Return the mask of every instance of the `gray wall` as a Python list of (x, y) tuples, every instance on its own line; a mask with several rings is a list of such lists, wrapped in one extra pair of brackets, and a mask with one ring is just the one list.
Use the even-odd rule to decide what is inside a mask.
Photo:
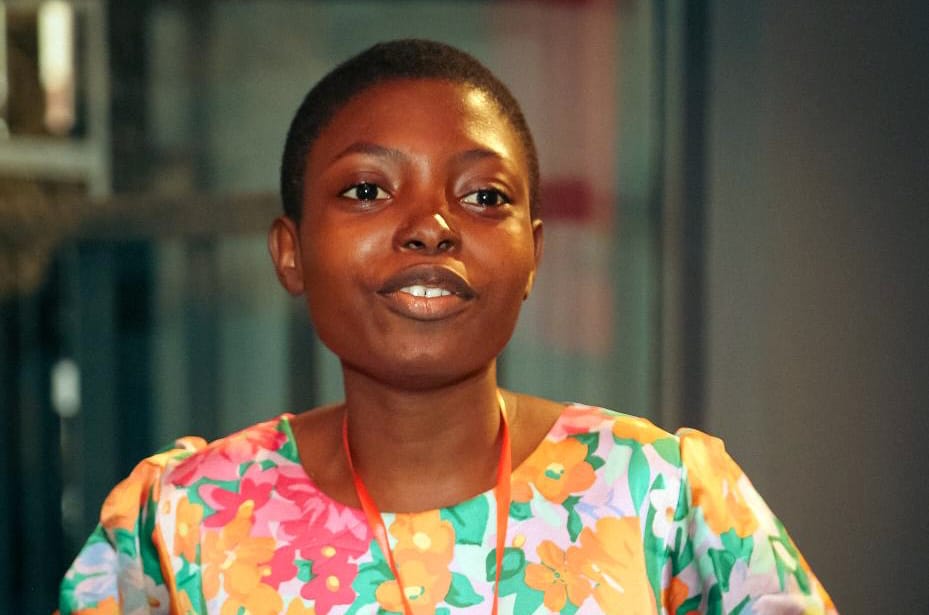
[(929, 229), (929, 2), (726, 2), (712, 3), (711, 28), (707, 219), (707, 429), (725, 437), (731, 451), (784, 522), (844, 613), (925, 613), (928, 603), (929, 537), (926, 443), (929, 435), (929, 333), (926, 314)]

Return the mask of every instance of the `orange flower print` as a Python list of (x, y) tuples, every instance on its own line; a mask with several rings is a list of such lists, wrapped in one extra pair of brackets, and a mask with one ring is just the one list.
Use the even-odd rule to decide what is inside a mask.
[(111, 529), (120, 528), (133, 531), (139, 518), (139, 513), (149, 496), (150, 487), (157, 484), (161, 469), (152, 463), (142, 462), (135, 467), (129, 476), (117, 485), (110, 493), (104, 502), (101, 512), (101, 524), (106, 528)]
[(593, 583), (593, 596), (604, 614), (655, 613), (654, 595), (645, 573), (646, 568), (644, 551), (638, 517), (606, 517), (598, 520), (595, 529), (584, 528), (579, 537), (580, 546), (569, 548), (567, 556), (569, 562), (577, 561), (584, 576)]
[(115, 598), (109, 597), (98, 603), (96, 607), (81, 609), (73, 612), (73, 615), (119, 615), (119, 606)]
[(670, 434), (659, 428), (649, 421), (643, 418), (623, 415), (617, 418), (613, 425), (612, 434), (619, 439), (629, 439), (634, 440), (644, 445), (653, 443), (658, 440), (670, 437)]
[[(662, 592), (662, 605), (667, 613), (672, 615), (676, 615), (679, 608), (689, 597), (690, 590), (686, 583), (682, 581), (677, 577), (673, 577), (671, 582)], [(691, 611), (687, 614), (693, 613), (697, 613), (697, 611)]]
[(543, 603), (549, 610), (557, 612), (564, 608), (567, 600), (576, 606), (580, 606), (589, 597), (591, 590), (590, 583), (581, 573), (581, 561), (577, 558), (568, 556), (553, 541), (545, 540), (536, 548), (542, 563), (530, 563), (526, 565), (525, 580), (527, 586), (544, 592)]
[(312, 606), (306, 606), (302, 599), (298, 598), (294, 598), (290, 603), (286, 611), (285, 615), (316, 615), (316, 609)]
[(732, 528), (741, 539), (753, 534), (758, 526), (758, 519), (752, 508), (753, 490), (749, 487), (747, 497), (742, 483), (749, 480), (726, 452), (722, 441), (695, 430), (681, 429), (681, 451), (683, 464), (687, 470), (693, 496), (692, 506), (701, 508), (707, 525), (717, 534), (724, 534)]
[(209, 600), (217, 595), (221, 584), (228, 596), (221, 609), (221, 615), (235, 615), (240, 607), (252, 615), (279, 613), (284, 606), (276, 589), (262, 582), (262, 578), (269, 575), (271, 571), (268, 563), (274, 554), (275, 542), (271, 537), (250, 537), (253, 520), (254, 502), (247, 500), (240, 505), (233, 520), (218, 531), (206, 533), (202, 544), (203, 583), (204, 596)]
[(190, 503), (189, 499), (185, 496), (178, 503), (176, 511), (176, 518), (173, 551), (174, 555), (183, 557), (187, 562), (194, 562), (196, 558), (196, 549), (200, 540), (200, 525), (203, 514), (202, 506)]
[(532, 498), (532, 490), (530, 485), (534, 485), (541, 495), (551, 502), (561, 504), (572, 494), (588, 489), (595, 481), (595, 473), (590, 464), (585, 461), (588, 451), (587, 446), (576, 440), (569, 438), (558, 442), (544, 441), (537, 449), (513, 474), (512, 499), (518, 502), (529, 502)]
[(438, 510), (422, 513), (398, 515), (388, 531), (397, 539), (397, 545), (392, 549), (398, 561), (414, 559), (446, 566), (451, 561), (455, 542), (455, 532), (451, 523), (441, 518)]
[(398, 574), (403, 585), (392, 579), (380, 584), (376, 590), (375, 597), (380, 606), (386, 611), (404, 613), (404, 606), (401, 590), (405, 596), (413, 615), (431, 615), (435, 612), (436, 604), (445, 598), (451, 584), (451, 574), (446, 567), (428, 568), (423, 561), (411, 560), (404, 562), (398, 562)]

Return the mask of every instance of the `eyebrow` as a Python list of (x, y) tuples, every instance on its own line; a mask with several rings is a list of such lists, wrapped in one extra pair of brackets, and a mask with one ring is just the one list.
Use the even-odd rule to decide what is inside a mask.
[(353, 143), (334, 156), (331, 162), (334, 162), (350, 155), (357, 154), (362, 154), (375, 157), (398, 160), (406, 160), (408, 157), (400, 150), (379, 145), (375, 143), (362, 141)]
[(497, 152), (489, 149), (481, 148), (474, 148), (458, 153), (453, 157), (456, 162), (469, 162), (491, 158), (491, 159), (504, 160), (504, 156)]
[[(391, 148), (367, 141), (360, 141), (351, 144), (332, 158), (332, 163), (345, 157), (356, 154), (361, 154), (380, 158), (404, 161), (408, 160), (409, 156), (399, 149)], [(493, 150), (482, 148), (474, 148), (457, 153), (453, 158), (455, 162), (469, 162), (486, 159), (494, 159), (503, 160), (504, 156)]]

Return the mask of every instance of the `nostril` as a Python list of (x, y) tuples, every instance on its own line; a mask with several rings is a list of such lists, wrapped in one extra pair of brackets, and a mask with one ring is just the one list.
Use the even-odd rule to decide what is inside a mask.
[(419, 240), (408, 240), (404, 245), (407, 249), (414, 250), (421, 250), (426, 246), (423, 242)]
[(437, 247), (439, 251), (447, 251), (453, 248), (453, 241), (447, 239), (440, 242)]

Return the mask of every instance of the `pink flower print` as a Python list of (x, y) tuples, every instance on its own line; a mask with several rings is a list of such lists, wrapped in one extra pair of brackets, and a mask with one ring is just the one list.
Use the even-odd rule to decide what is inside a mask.
[(287, 434), (278, 430), (280, 419), (273, 420), (258, 424), (231, 435), (224, 439), (224, 445), (221, 450), (223, 455), (231, 461), (240, 463), (254, 459), (260, 451), (274, 452), (281, 448), (287, 440)]
[(347, 532), (357, 541), (367, 544), (370, 539), (367, 524), (361, 512), (337, 503), (319, 490), (306, 475), (300, 466), (280, 466), (275, 489), (281, 498), (296, 505), (300, 512), (281, 521), (280, 530), (283, 535), (295, 538), (307, 532), (307, 528), (322, 528), (334, 536)]
[(549, 434), (549, 438), (558, 441), (572, 435), (594, 432), (599, 426), (612, 419), (602, 413), (598, 408), (576, 404), (573, 404), (565, 407)]
[(297, 574), (297, 568), (295, 564), (296, 552), (296, 548), (292, 545), (282, 546), (278, 545), (271, 560), (268, 564), (270, 570), (270, 574), (262, 579), (262, 581), (277, 590), (280, 584), (293, 579)]
[(357, 575), (358, 567), (353, 562), (362, 551), (355, 545), (345, 546), (345, 539), (321, 542), (300, 550), (301, 557), (313, 562), (312, 567), (313, 577), (301, 589), (301, 596), (306, 599), (315, 601), (315, 607), (318, 615), (325, 615), (336, 605), (349, 605), (355, 600), (355, 592), (351, 585)]
[(203, 525), (212, 528), (223, 527), (234, 519), (240, 506), (249, 501), (256, 513), (266, 505), (271, 495), (273, 484), (269, 476), (262, 476), (263, 472), (258, 464), (253, 464), (248, 469), (238, 485), (239, 491), (228, 491), (216, 485), (210, 484), (205, 484), (200, 487), (199, 494), (203, 499), (215, 512), (203, 518)]
[(188, 457), (171, 470), (167, 478), (168, 483), (181, 486), (189, 486), (199, 480), (205, 478), (216, 481), (230, 481), (238, 478), (238, 466), (231, 463), (218, 453), (216, 445)]
[(277, 419), (253, 426), (212, 443), (200, 452), (189, 457), (180, 463), (171, 473), (170, 482), (182, 486), (188, 486), (202, 478), (218, 481), (226, 481), (235, 480), (238, 476), (238, 468), (240, 464), (256, 459), (261, 451), (273, 452), (281, 448), (287, 440), (287, 435), (277, 429), (281, 419)]

